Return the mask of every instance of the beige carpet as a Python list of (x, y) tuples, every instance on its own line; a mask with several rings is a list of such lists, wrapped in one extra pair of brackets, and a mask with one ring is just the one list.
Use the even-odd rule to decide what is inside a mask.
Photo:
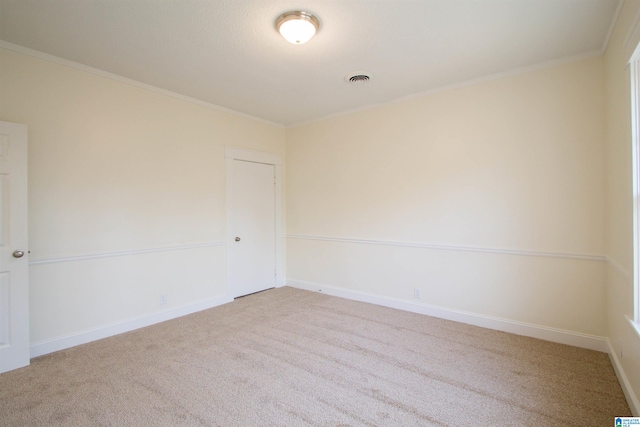
[(211, 426), (366, 426), (611, 426), (614, 416), (631, 415), (606, 354), (528, 338), (290, 288), (281, 288), (242, 298), (229, 304), (158, 325), (33, 359), (30, 367), (0, 375), (0, 426), (172, 426), (176, 425)]

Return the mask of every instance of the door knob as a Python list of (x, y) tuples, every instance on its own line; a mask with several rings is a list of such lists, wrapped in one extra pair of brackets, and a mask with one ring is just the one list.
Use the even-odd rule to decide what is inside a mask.
[(242, 239), (239, 237), (235, 237), (235, 241), (238, 242)]
[(20, 258), (24, 256), (24, 251), (19, 250), (15, 250), (12, 255), (16, 258)]

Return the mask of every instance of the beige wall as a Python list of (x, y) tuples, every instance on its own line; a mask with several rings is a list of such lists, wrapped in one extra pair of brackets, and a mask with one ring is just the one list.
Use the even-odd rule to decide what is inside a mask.
[[(586, 59), (380, 107), (287, 130), (288, 279), (311, 286), (330, 286), (489, 316), (599, 336), (605, 335), (604, 276), (604, 85), (602, 56)], [(318, 240), (328, 238), (414, 243), (425, 247)], [(413, 299), (414, 287), (423, 290), (422, 300)], [(534, 256), (529, 252), (546, 252), (554, 256)]]
[(625, 1), (604, 57), (606, 89), (606, 184), (606, 253), (610, 260), (607, 270), (607, 333), (627, 379), (635, 395), (636, 415), (640, 415), (640, 406), (637, 399), (640, 394), (640, 338), (625, 317), (633, 318), (633, 227), (632, 154), (630, 96), (630, 81), (628, 61), (624, 46), (625, 40), (640, 9), (640, 0)]
[[(0, 120), (27, 124), (29, 135), (29, 221), (31, 260), (31, 341), (37, 343), (206, 300), (226, 294), (225, 255), (224, 246), (218, 246), (225, 239), (225, 173), (224, 146), (229, 145), (284, 154), (284, 129), (178, 99), (8, 50), (0, 50)], [(184, 246), (182, 250), (87, 260), (74, 259), (87, 255), (162, 248)], [(159, 306), (159, 294), (168, 294), (168, 305)]]

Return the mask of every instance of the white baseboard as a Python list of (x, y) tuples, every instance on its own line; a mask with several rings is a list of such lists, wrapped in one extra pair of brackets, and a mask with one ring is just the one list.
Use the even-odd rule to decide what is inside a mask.
[(207, 309), (234, 301), (231, 297), (223, 296), (194, 303), (174, 308), (166, 311), (138, 317), (128, 320), (101, 327), (38, 342), (32, 343), (30, 347), (30, 357), (32, 358), (112, 336), (131, 331), (158, 323), (173, 319)]
[(316, 283), (289, 279), (286, 283), (290, 286), (321, 293), (402, 310), (431, 316), (487, 328), (569, 345), (604, 352), (610, 351), (606, 337), (597, 336), (505, 319), (445, 308), (438, 306), (423, 304), (419, 304), (399, 299), (362, 292), (333, 286), (327, 286)]
[(637, 417), (640, 416), (640, 401), (633, 390), (615, 350), (610, 340), (607, 338), (608, 353), (617, 377), (631, 410), (632, 414)]

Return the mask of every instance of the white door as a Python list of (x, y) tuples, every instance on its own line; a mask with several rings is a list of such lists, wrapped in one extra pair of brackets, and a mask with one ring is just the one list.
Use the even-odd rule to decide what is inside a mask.
[(233, 297), (241, 296), (275, 287), (276, 260), (275, 255), (275, 220), (275, 165), (233, 159), (232, 164), (232, 182), (230, 200), (231, 225), (228, 238), (229, 256), (229, 274), (230, 291)]
[(12, 123), (0, 122), (0, 373), (19, 368), (29, 364), (29, 322), (27, 224), (27, 132), (26, 126)]

